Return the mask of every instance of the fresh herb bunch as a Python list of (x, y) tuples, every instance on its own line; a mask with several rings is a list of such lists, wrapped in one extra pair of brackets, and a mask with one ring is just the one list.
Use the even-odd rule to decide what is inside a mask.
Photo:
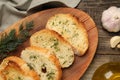
[(11, 30), (8, 34), (4, 33), (1, 35), (0, 42), (0, 59), (2, 59), (10, 55), (8, 53), (15, 50), (17, 47), (18, 46), (24, 42), (26, 40), (27, 40), (28, 37), (30, 37), (30, 33), (29, 32), (33, 27), (34, 26), (33, 21), (29, 21), (31, 22), (27, 22), (24, 29), (23, 25), (22, 23), (19, 27), (19, 32), (17, 36), (16, 34), (16, 30), (14, 29)]

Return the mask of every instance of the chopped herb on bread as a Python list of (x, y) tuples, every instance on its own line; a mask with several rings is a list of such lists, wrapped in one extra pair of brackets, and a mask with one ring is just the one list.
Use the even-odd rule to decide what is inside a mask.
[(59, 60), (62, 67), (62, 68), (66, 68), (70, 66), (74, 61), (74, 53), (72, 48), (70, 44), (65, 41), (59, 34), (54, 31), (46, 29), (42, 29), (44, 30), (39, 31), (32, 35), (30, 39), (30, 43), (32, 46), (36, 46), (48, 49), (56, 55), (56, 56)]
[(38, 78), (40, 78), (36, 72), (34, 70), (30, 69), (26, 62), (21, 59), (21, 58), (13, 56), (11, 56), (6, 58), (5, 58), (1, 64), (0, 67), (0, 80), (41, 80)]
[(57, 14), (53, 16), (49, 19), (48, 20), (46, 26), (47, 29), (53, 30), (60, 34), (60, 35), (72, 45), (75, 50), (77, 55), (82, 56), (80, 55), (85, 55), (83, 54), (87, 51), (88, 47), (88, 35), (86, 29), (85, 29), (83, 24), (80, 22), (78, 22), (78, 21), (73, 15), (69, 14)]
[(21, 56), (21, 57), (25, 62), (26, 60), (27, 65), (28, 63), (30, 67), (31, 65), (31, 68), (35, 70), (38, 74), (40, 77), (41, 75), (40, 80), (60, 80), (61, 78), (62, 72), (60, 64), (58, 60), (54, 54), (50, 54), (52, 53), (48, 50), (43, 48), (35, 47), (31, 47), (33, 46), (29, 47), (22, 51)]

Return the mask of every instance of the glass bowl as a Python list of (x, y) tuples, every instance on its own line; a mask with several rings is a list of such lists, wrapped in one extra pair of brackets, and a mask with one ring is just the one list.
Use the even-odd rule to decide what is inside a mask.
[(110, 63), (106, 63), (102, 65), (95, 71), (93, 75), (92, 80), (120, 80), (120, 62), (108, 62)]

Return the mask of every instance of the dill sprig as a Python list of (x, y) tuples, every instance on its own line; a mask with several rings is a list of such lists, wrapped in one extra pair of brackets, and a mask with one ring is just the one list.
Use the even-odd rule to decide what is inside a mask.
[(19, 27), (19, 31), (18, 35), (16, 35), (16, 31), (17, 30), (13, 29), (7, 34), (8, 33), (4, 33), (1, 35), (0, 42), (0, 59), (2, 59), (10, 55), (8, 53), (12, 51), (16, 50), (16, 48), (26, 40), (27, 40), (28, 37), (30, 37), (30, 33), (28, 32), (33, 28), (34, 24), (33, 26), (33, 21), (29, 21), (31, 22), (26, 22), (25, 28), (22, 23)]

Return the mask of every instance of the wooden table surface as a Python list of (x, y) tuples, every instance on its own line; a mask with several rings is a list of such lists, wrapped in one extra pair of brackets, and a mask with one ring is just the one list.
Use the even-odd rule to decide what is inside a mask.
[(120, 49), (111, 49), (110, 46), (109, 41), (111, 37), (116, 35), (120, 35), (120, 32), (116, 33), (112, 33), (108, 32), (102, 28), (101, 18), (102, 12), (111, 6), (116, 6), (120, 7), (120, 0), (82, 0), (76, 8), (82, 10), (87, 13), (92, 17), (95, 22), (98, 29), (99, 38), (98, 41), (99, 39), (97, 50), (93, 59), (93, 60), (89, 66), (87, 70), (84, 74), (80, 80), (92, 80), (92, 78), (93, 74), (98, 67), (103, 64), (109, 62), (120, 62)]
[(76, 8), (79, 9), (83, 10), (84, 11), (90, 15), (93, 19), (95, 22), (98, 29), (99, 35), (99, 41), (96, 53), (93, 60), (90, 65), (89, 67), (80, 80), (92, 80), (92, 78), (93, 74), (98, 67), (103, 64), (109, 62), (120, 62), (120, 49), (111, 49), (110, 46), (109, 41), (111, 37), (116, 35), (120, 35), (120, 32), (116, 33), (112, 33), (108, 32), (102, 28), (101, 18), (102, 12), (111, 6), (115, 6), (120, 7), (120, 0), (82, 0)]

